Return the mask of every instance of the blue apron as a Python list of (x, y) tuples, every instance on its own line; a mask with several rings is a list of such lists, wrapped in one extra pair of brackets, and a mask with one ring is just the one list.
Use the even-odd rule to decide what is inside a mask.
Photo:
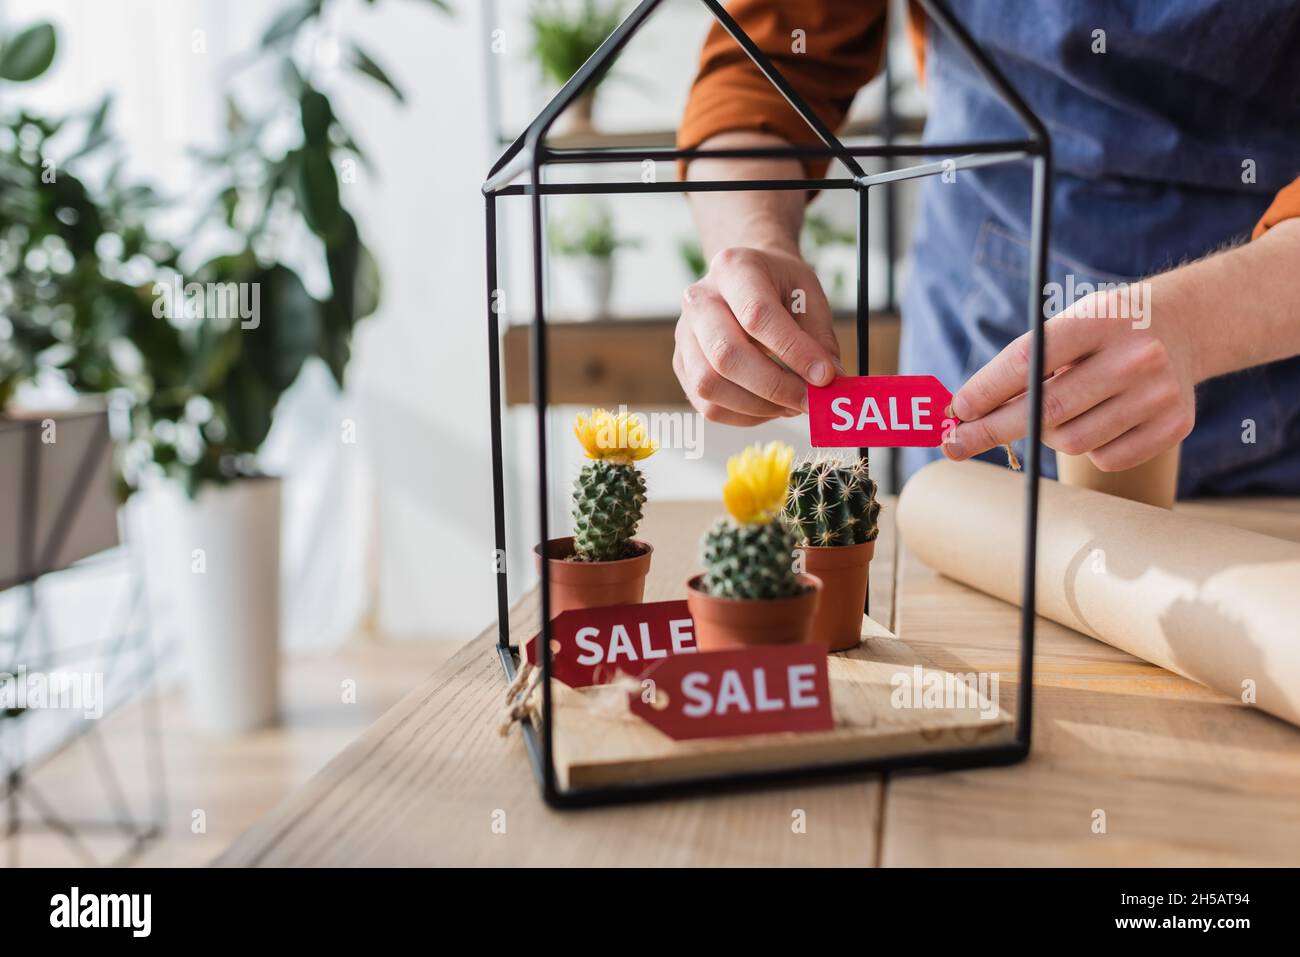
[[(1014, 3), (954, 0), (951, 8), (1049, 128), (1054, 152), (1051, 258), (1046, 281), (1060, 284), (1135, 281), (1248, 236), (1276, 192), (1300, 174), (1300, 5), (1290, 0), (1144, 0), (1024, 0)], [(1027, 327), (1029, 171), (1026, 163), (955, 172), (955, 182), (923, 179), (903, 309), (902, 370), (935, 374), (953, 391)], [(1300, 493), (1300, 357), (1211, 380), (1197, 388), (1197, 425), (1183, 445), (1178, 494)], [(926, 84), (931, 106), (925, 141), (946, 142), (1023, 138), (1023, 129), (952, 42), (933, 24), (929, 25)], [(902, 462), (907, 475), (938, 454), (936, 450), (908, 449)], [(1055, 456), (1044, 448), (1044, 475), (1055, 477)], [(1105, 30), (1105, 53), (1092, 53), (1096, 30)], [(1245, 160), (1253, 161), (1254, 182), (1242, 182)], [(1224, 322), (1246, 321), (1225, 304)], [(997, 450), (983, 457), (1006, 463)]]

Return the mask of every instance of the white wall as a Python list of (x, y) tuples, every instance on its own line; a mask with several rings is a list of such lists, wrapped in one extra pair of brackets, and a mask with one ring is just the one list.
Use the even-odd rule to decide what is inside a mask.
[(384, 304), (358, 335), (353, 369), (360, 407), (358, 425), (371, 456), (376, 483), (378, 612), (380, 628), (389, 635), (469, 638), (494, 617), (485, 309), (484, 204), (479, 188), (491, 160), (482, 102), (486, 51), (475, 5), (460, 3), (456, 18), (448, 20), (419, 3), (383, 2), (373, 11), (354, 4), (346, 27), (379, 56), (408, 97), (404, 108), (389, 103), (378, 89), (350, 88), (339, 105), (382, 171), (378, 177), (362, 177), (355, 186), (359, 222), (384, 269)]

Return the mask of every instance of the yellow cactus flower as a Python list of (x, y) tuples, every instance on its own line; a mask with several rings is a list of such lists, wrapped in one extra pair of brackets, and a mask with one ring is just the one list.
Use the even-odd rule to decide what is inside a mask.
[(656, 451), (658, 446), (649, 436), (643, 420), (621, 408), (616, 414), (596, 407), (589, 415), (578, 414), (574, 424), (574, 433), (589, 459), (628, 463), (645, 459)]
[(782, 442), (774, 441), (764, 446), (754, 445), (731, 457), (727, 464), (728, 478), (723, 489), (723, 498), (726, 509), (737, 522), (744, 524), (761, 524), (773, 520), (784, 508), (788, 491), (788, 483), (795, 450)]

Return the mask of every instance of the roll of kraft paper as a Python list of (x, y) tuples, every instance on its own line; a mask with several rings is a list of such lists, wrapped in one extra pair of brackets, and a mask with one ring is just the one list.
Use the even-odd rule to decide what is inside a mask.
[[(1296, 724), (1300, 724), (1300, 544), (1184, 516), (1155, 507), (1045, 480), (1041, 482), (1038, 545), (1037, 611), (1048, 618)], [(939, 461), (926, 466), (908, 481), (899, 500), (897, 522), (908, 548), (938, 572), (1010, 603), (1020, 603), (1025, 482), (1023, 476), (986, 463)]]

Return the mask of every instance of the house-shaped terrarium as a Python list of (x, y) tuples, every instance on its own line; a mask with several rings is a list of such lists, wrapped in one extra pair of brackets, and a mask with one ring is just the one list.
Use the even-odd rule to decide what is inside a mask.
[[(846, 147), (821, 121), (717, 0), (700, 1), (809, 126), (822, 145), (756, 149), (556, 148), (544, 139), (555, 121), (612, 63), (662, 0), (642, 0), (491, 168), (486, 182), (487, 298), (495, 541), (499, 556), (506, 548), (497, 232), (498, 201), (528, 202), (531, 210), (532, 325), (531, 382), (536, 429), (539, 591), (521, 607), (536, 610), (512, 638), (505, 566), (498, 567), (499, 658), (512, 687), (531, 679), (537, 704), (521, 724), (545, 801), (557, 807), (587, 806), (675, 793), (909, 767), (938, 769), (1012, 763), (1028, 754), (1030, 740), (1043, 302), (1039, 293), (1047, 257), (1050, 145), (1046, 129), (940, 0), (919, 0), (931, 22), (963, 50), (1027, 130), (1023, 141)], [(832, 465), (806, 464), (800, 473), (782, 448), (758, 448), (733, 466), (720, 523), (710, 534), (704, 574), (680, 587), (679, 601), (641, 602), (654, 544), (634, 537), (646, 494), (635, 463), (653, 452), (645, 439), (596, 409), (576, 426), (589, 462), (574, 493), (575, 535), (553, 540), (548, 519), (553, 484), (548, 474), (548, 343), (543, 287), (544, 195), (673, 192), (705, 190), (850, 190), (856, 193), (859, 219), (857, 330), (858, 368), (868, 369), (865, 226), (871, 187), (960, 168), (1023, 161), (1032, 165), (1032, 246), (1026, 313), (1034, 347), (1026, 386), (1029, 410), (1018, 692), (1013, 715), (978, 697), (965, 709), (897, 707), (893, 678), (903, 672), (921, 675), (935, 670), (866, 614), (856, 579), (837, 589), (823, 645), (774, 641), (725, 638), (696, 620), (729, 598), (760, 611), (750, 617), (765, 623), (779, 602), (804, 603), (791, 620), (810, 619), (827, 590), (817, 575), (758, 568), (756, 555), (794, 543), (822, 547), (823, 576), (844, 576), (843, 567), (871, 559), (874, 490), (865, 471), (867, 448)], [(758, 180), (667, 182), (544, 182), (543, 170), (554, 164), (636, 164), (707, 157), (838, 158), (848, 175), (814, 180)], [(658, 662), (606, 669), (570, 654), (580, 637), (597, 648), (602, 632), (608, 642), (639, 640)], [(790, 704), (811, 703), (795, 724), (737, 722), (737, 714), (773, 715)], [(730, 707), (702, 732), (684, 730), (683, 708), (704, 712), (725, 700)], [(868, 175), (860, 157), (920, 160), (915, 164)], [(780, 687), (762, 680), (761, 668), (779, 665), (790, 681)], [(613, 429), (613, 439), (596, 435), (600, 423)]]

